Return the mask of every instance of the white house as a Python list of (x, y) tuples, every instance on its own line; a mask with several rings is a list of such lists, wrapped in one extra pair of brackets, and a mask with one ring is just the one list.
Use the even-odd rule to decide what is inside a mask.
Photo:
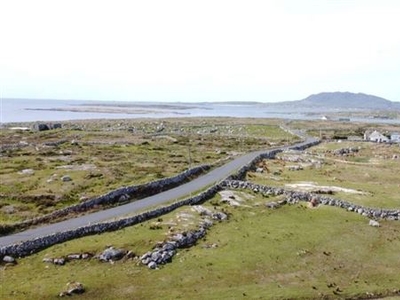
[(389, 142), (389, 138), (385, 136), (379, 132), (375, 130), (370, 134), (369, 135), (365, 135), (365, 139), (371, 141), (380, 143), (381, 142)]

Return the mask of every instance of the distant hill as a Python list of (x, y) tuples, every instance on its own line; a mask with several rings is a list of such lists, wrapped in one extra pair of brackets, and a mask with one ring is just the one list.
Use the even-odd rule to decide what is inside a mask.
[(315, 94), (311, 95), (304, 99), (296, 101), (288, 101), (283, 104), (289, 105), (306, 107), (323, 108), (344, 108), (348, 109), (351, 108), (364, 109), (381, 110), (396, 109), (400, 109), (400, 103), (395, 102), (379, 97), (365, 94), (361, 93), (339, 92), (322, 92), (324, 93)]

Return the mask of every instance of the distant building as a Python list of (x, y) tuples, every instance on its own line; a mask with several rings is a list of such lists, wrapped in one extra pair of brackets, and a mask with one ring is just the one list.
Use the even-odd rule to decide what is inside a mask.
[(367, 132), (365, 132), (364, 136), (364, 140), (371, 141), (379, 143), (384, 142), (388, 142), (390, 141), (389, 138), (379, 132), (375, 130), (371, 133)]
[(58, 129), (62, 128), (62, 124), (60, 123), (37, 123), (33, 125), (33, 130), (38, 131), (45, 131), (49, 130)]
[(391, 133), (390, 140), (391, 142), (396, 143), (400, 143), (400, 133), (396, 132), (392, 132), (394, 133)]
[(349, 136), (348, 135), (347, 140), (352, 141), (362, 141), (363, 139), (362, 137), (358, 136)]

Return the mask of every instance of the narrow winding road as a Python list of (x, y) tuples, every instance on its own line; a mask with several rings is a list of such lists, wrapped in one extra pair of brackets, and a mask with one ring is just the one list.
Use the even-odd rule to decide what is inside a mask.
[[(134, 213), (147, 208), (187, 196), (194, 192), (221, 181), (240, 168), (250, 162), (259, 155), (274, 149), (269, 149), (252, 152), (236, 158), (222, 166), (212, 170), (206, 174), (180, 186), (146, 198), (123, 205), (70, 219), (56, 223), (42, 226), (6, 236), (0, 237), (0, 247), (6, 246), (12, 244), (27, 240), (31, 240), (38, 237), (73, 229), (93, 223), (101, 222), (125, 215)], [(303, 143), (290, 146), (292, 147), (303, 144)], [(305, 143), (312, 141), (308, 139)]]

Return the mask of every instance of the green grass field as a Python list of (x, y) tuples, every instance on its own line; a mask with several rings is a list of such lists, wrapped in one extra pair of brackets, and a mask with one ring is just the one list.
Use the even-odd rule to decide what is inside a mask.
[[(337, 208), (323, 207), (312, 209), (300, 204), (274, 210), (266, 209), (263, 203), (277, 199), (256, 196), (239, 207), (224, 207), (230, 214), (230, 220), (213, 225), (205, 238), (192, 248), (180, 250), (171, 263), (162, 266), (160, 270), (150, 270), (139, 264), (137, 260), (118, 261), (114, 264), (100, 262), (96, 260), (70, 262), (63, 266), (48, 265), (41, 260), (45, 257), (57, 257), (76, 252), (88, 251), (99, 252), (108, 245), (128, 249), (138, 254), (142, 254), (151, 249), (157, 241), (165, 240), (169, 224), (177, 221), (179, 215), (192, 213), (190, 208), (183, 208), (163, 217), (161, 229), (150, 230), (154, 220), (116, 232), (79, 239), (54, 246), (41, 252), (19, 260), (18, 265), (1, 270), (2, 299), (54, 299), (69, 281), (80, 281), (87, 289), (85, 293), (76, 297), (80, 299), (274, 299), (333, 299), (391, 292), (399, 286), (398, 250), (400, 246), (400, 223), (383, 221), (380, 228), (369, 227), (367, 218)], [(188, 222), (179, 223), (174, 227), (177, 231), (192, 226), (190, 217)], [(219, 195), (204, 206), (218, 205)], [(218, 244), (217, 248), (205, 248), (204, 244)]]
[[(56, 299), (69, 281), (79, 281), (87, 288), (84, 294), (71, 296), (78, 299), (381, 299), (397, 299), (400, 283), (399, 270), (400, 222), (380, 220), (381, 227), (371, 227), (365, 217), (336, 207), (322, 206), (311, 208), (304, 204), (287, 205), (275, 210), (267, 209), (264, 203), (281, 199), (277, 197), (266, 197), (246, 191), (234, 191), (236, 199), (244, 199), (239, 207), (232, 207), (221, 203), (219, 194), (202, 205), (211, 208), (223, 209), (229, 213), (229, 220), (215, 223), (206, 236), (193, 247), (179, 250), (173, 261), (157, 270), (150, 270), (136, 259), (121, 260), (114, 263), (101, 263), (95, 259), (68, 262), (64, 267), (41, 262), (44, 257), (59, 257), (72, 253), (88, 251), (98, 253), (110, 245), (132, 251), (139, 256), (150, 250), (160, 241), (167, 239), (169, 231), (179, 232), (196, 227), (200, 217), (189, 207), (183, 207), (157, 220), (151, 220), (119, 231), (81, 238), (51, 247), (33, 255), (18, 260), (18, 265), (0, 268), (0, 299)], [(274, 121), (249, 120), (248, 126), (237, 126), (237, 120), (214, 120), (210, 123), (189, 124), (190, 120), (182, 119), (177, 124), (167, 124), (169, 138), (151, 137), (143, 133), (152, 131), (158, 123), (151, 121), (136, 124), (136, 140), (126, 144), (126, 132), (107, 132), (99, 123), (82, 138), (82, 156), (75, 154), (72, 163), (49, 159), (60, 155), (48, 153), (31, 159), (25, 148), (11, 159), (2, 157), (1, 179), (11, 184), (2, 184), (2, 202), (22, 208), (17, 215), (3, 214), (1, 221), (12, 222), (40, 209), (36, 202), (23, 202), (6, 194), (18, 191), (22, 195), (28, 195), (43, 188), (44, 181), (53, 173), (56, 166), (67, 164), (80, 165), (91, 162), (103, 176), (86, 179), (89, 171), (79, 170), (73, 172), (75, 185), (60, 191), (66, 194), (99, 193), (122, 182), (112, 178), (129, 178), (129, 182), (137, 180), (128, 176), (135, 173), (139, 182), (155, 178), (157, 159), (175, 162), (162, 169), (162, 175), (173, 174), (187, 165), (188, 142), (190, 141), (194, 162), (213, 162), (234, 152), (243, 152), (289, 141), (290, 137), (276, 126), (280, 122)], [(400, 203), (398, 196), (399, 183), (397, 173), (400, 166), (400, 159), (393, 159), (393, 155), (400, 155), (400, 147), (390, 145), (344, 142), (328, 142), (307, 150), (307, 154), (298, 154), (305, 159), (312, 159), (315, 163), (278, 160), (264, 160), (265, 173), (248, 173), (248, 179), (254, 182), (274, 186), (311, 182), (317, 186), (332, 186), (356, 190), (361, 193), (335, 192), (333, 197), (372, 207), (398, 208)], [(358, 133), (361, 125), (323, 123), (326, 136)], [(290, 126), (318, 134), (322, 123), (295, 121)], [(16, 176), (18, 168), (35, 168), (35, 175), (25, 182)], [(331, 151), (347, 147), (360, 147), (359, 152), (349, 156), (336, 156)], [(303, 170), (289, 172), (288, 165), (303, 165)], [(120, 142), (107, 145), (90, 143), (103, 140)], [(68, 150), (69, 144), (62, 144), (58, 150)], [(50, 133), (42, 133), (48, 138), (56, 138)], [(168, 148), (178, 152), (173, 158)], [(263, 131), (268, 139), (258, 138)], [(65, 204), (75, 201), (72, 197), (66, 200)], [(56, 191), (63, 187), (58, 180)], [(133, 124), (121, 122), (124, 128)], [(88, 184), (79, 190), (75, 187)], [(177, 128), (185, 135), (177, 134)], [(205, 247), (214, 244), (218, 247)], [(13, 137), (7, 136), (9, 142)]]

